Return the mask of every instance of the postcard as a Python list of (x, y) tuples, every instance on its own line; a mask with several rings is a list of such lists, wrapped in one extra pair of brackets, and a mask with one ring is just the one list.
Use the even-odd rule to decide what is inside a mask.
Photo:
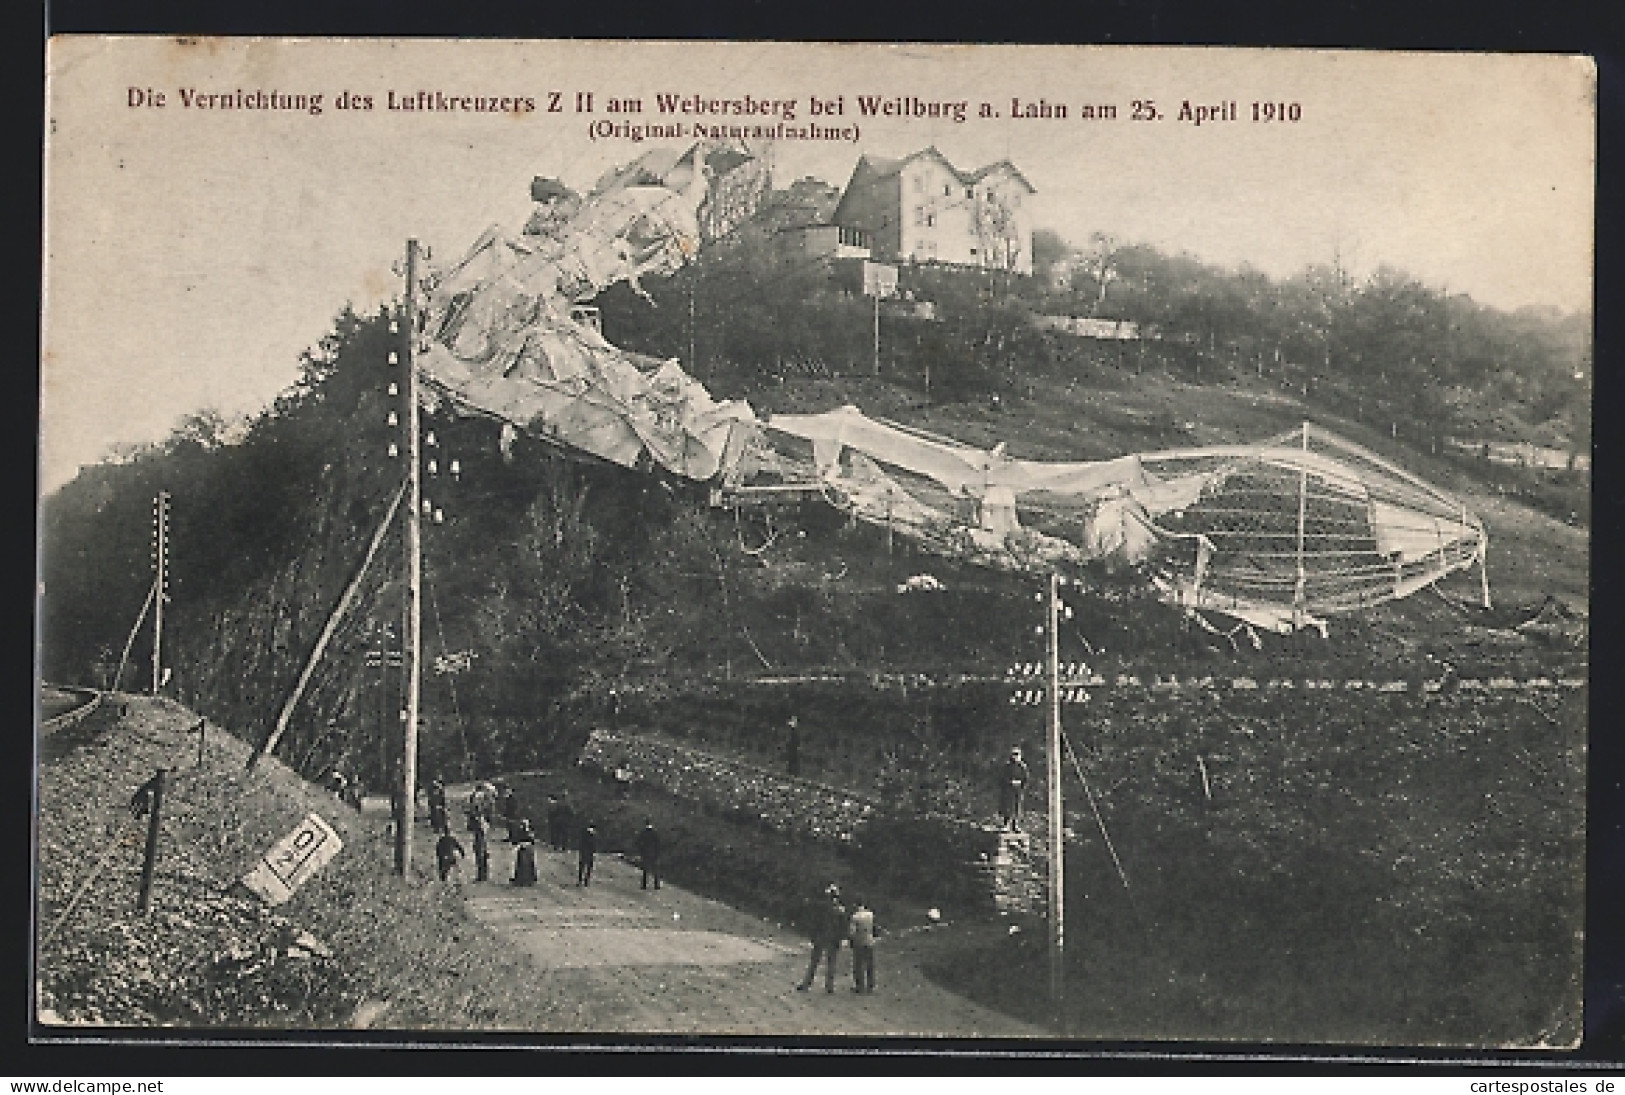
[(33, 1036), (269, 1031), (520, 1036), (556, 1046), (602, 1035), (881, 1039), (1037, 1047), (1110, 1041), (1573, 1050), (1582, 1028), (1596, 67), (1589, 57), (1162, 47), (67, 37), (49, 43), (41, 428)]

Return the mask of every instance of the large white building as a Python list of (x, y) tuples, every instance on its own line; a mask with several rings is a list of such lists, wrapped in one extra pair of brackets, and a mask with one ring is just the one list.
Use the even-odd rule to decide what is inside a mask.
[(1032, 227), (1026, 201), (1036, 191), (1015, 166), (1006, 159), (971, 172), (960, 171), (932, 146), (899, 159), (861, 156), (832, 217), (836, 226), (865, 233), (871, 243), (873, 258), (886, 262), (936, 262), (1032, 274)]

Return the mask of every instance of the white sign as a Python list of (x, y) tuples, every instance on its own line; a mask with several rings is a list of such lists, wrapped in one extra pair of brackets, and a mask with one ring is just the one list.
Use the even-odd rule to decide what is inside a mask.
[(865, 295), (888, 298), (896, 295), (898, 284), (898, 270), (896, 266), (864, 260), (863, 265), (863, 291)]
[(265, 853), (257, 864), (243, 879), (245, 885), (270, 905), (280, 905), (289, 899), (299, 887), (339, 852), (343, 846), (340, 837), (322, 818), (313, 813), (305, 816), (297, 827)]

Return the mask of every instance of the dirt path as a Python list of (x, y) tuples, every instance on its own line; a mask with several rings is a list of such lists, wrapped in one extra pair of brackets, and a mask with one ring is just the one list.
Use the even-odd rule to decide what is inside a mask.
[(794, 989), (806, 967), (809, 947), (799, 934), (667, 883), (659, 890), (640, 890), (640, 871), (618, 856), (599, 855), (590, 888), (575, 885), (575, 854), (537, 850), (539, 882), (533, 887), (510, 886), (513, 856), (509, 845), (493, 842), (492, 883), (473, 883), (471, 864), (464, 864), (461, 885), (470, 914), (513, 943), (563, 1008), (565, 1021), (549, 1020), (548, 1028), (587, 1032), (850, 1035), (1040, 1036), (1043, 1032), (975, 1004), (925, 979), (917, 966), (921, 937), (884, 939), (877, 952), (878, 988), (872, 996), (851, 992), (851, 952), (841, 951), (835, 994), (826, 994), (821, 977), (809, 993)]

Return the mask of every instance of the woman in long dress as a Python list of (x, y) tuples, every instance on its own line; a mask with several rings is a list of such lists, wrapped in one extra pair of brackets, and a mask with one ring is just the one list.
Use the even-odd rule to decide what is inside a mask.
[(538, 879), (534, 847), (534, 835), (528, 820), (520, 820), (517, 834), (515, 864), (512, 885), (525, 886), (535, 885)]

